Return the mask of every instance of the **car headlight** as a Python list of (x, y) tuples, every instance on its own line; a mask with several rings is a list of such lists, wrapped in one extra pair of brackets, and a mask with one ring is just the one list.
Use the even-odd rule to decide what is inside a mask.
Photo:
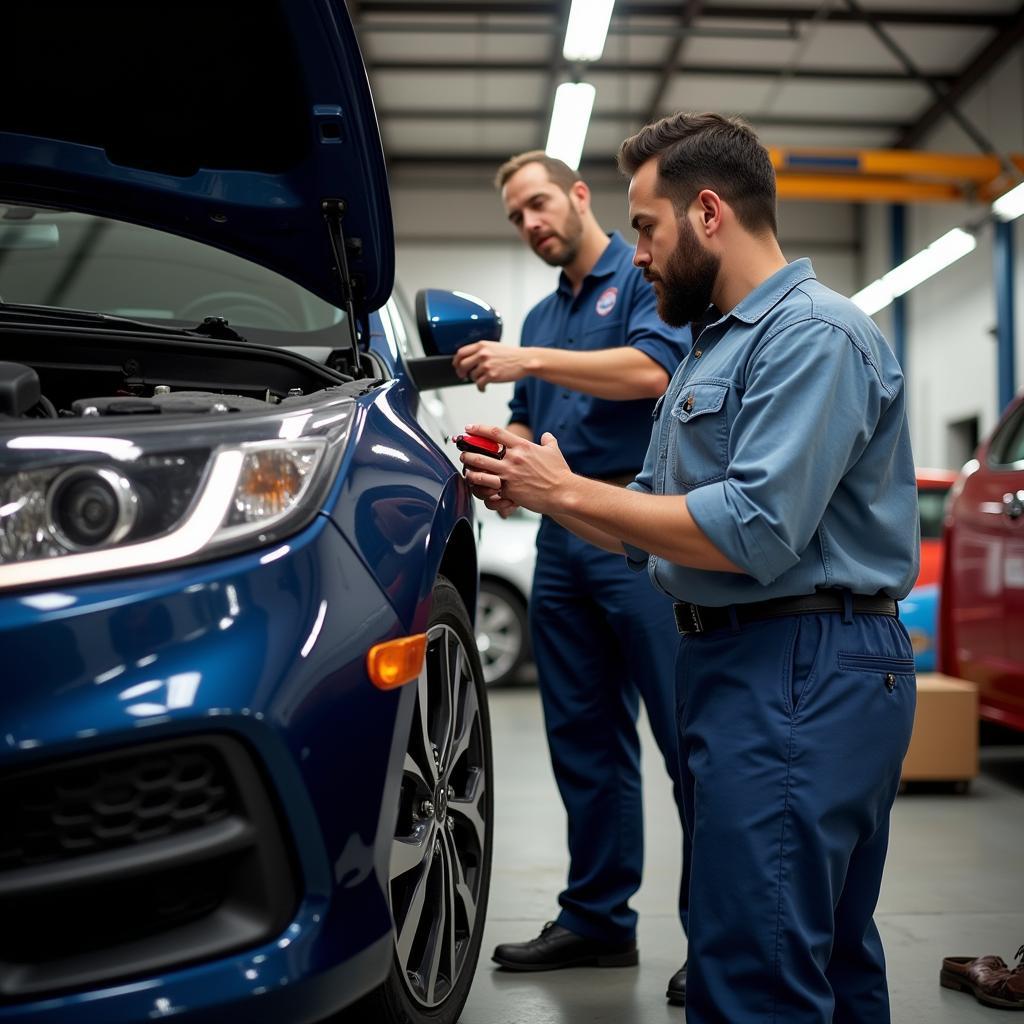
[(72, 436), (45, 429), (0, 439), (0, 590), (198, 560), (270, 543), (301, 528), (315, 515), (350, 433), (356, 403), (342, 399), (277, 415), (238, 415), (198, 428), (195, 419), (172, 426), (148, 423), (110, 437), (110, 420), (78, 424), (82, 431)]

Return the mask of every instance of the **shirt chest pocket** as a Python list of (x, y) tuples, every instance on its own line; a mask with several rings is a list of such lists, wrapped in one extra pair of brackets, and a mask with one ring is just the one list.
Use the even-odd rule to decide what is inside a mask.
[(673, 405), (667, 456), (672, 478), (677, 485), (690, 489), (725, 478), (728, 461), (728, 411), (726, 401), (729, 388), (728, 383), (703, 381), (686, 383)]
[(600, 323), (596, 325), (589, 325), (580, 332), (579, 346), (582, 350), (591, 351), (620, 346), (625, 343), (621, 322), (616, 319)]

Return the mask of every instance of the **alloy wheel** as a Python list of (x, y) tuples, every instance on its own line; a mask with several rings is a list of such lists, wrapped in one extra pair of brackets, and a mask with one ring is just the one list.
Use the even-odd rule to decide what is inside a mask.
[(455, 986), (465, 964), (475, 930), (483, 925), (476, 912), (486, 878), (488, 777), (481, 708), (471, 660), (459, 635), (447, 624), (438, 624), (429, 629), (427, 656), (418, 683), (416, 706), (404, 765), (401, 802), (391, 858), (390, 880), (397, 958), (407, 990), (420, 1005), (431, 1009), (443, 1003)]

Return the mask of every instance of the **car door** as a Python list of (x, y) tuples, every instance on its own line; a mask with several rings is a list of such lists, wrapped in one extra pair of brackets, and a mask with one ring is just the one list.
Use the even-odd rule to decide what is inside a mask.
[(943, 597), (944, 662), (947, 670), (978, 683), (982, 717), (1014, 724), (1024, 722), (1024, 512), (1024, 401), (1019, 401), (1006, 415), (989, 440), (980, 447), (976, 462), (969, 463), (962, 478), (962, 489), (954, 501), (948, 534), (949, 554)]
[(1022, 403), (994, 439), (989, 459), (993, 475), (993, 492), (997, 492), (1001, 508), (999, 519), (1002, 528), (1004, 553), (1002, 580), (1002, 608), (1001, 619), (1004, 637), (1004, 660), (992, 681), (993, 698), (1018, 715), (1024, 716), (1024, 405)]
[(947, 615), (942, 628), (947, 632), (947, 670), (976, 682), (983, 694), (992, 689), (1003, 672), (1005, 660), (1005, 632), (1003, 626), (1003, 584), (1006, 532), (1002, 501), (1004, 488), (998, 474), (990, 471), (985, 464), (984, 452), (980, 452), (981, 465), (967, 476), (953, 506), (953, 527), (947, 535), (949, 571), (942, 586), (950, 592), (942, 596)]

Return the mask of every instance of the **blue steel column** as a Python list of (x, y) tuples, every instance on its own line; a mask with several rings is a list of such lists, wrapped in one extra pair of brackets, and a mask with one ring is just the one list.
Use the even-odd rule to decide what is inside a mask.
[(1014, 223), (995, 220), (993, 253), (994, 267), (994, 278), (997, 318), (998, 374), (997, 378), (999, 409), (1004, 409), (1014, 397), (1015, 389), (1014, 267)]
[[(893, 349), (906, 378), (907, 372), (906, 352), (907, 344), (907, 324), (906, 301), (904, 296), (898, 296), (893, 300), (892, 323)], [(906, 207), (902, 204), (894, 204), (890, 209), (891, 266), (895, 268), (905, 261), (906, 235)]]

